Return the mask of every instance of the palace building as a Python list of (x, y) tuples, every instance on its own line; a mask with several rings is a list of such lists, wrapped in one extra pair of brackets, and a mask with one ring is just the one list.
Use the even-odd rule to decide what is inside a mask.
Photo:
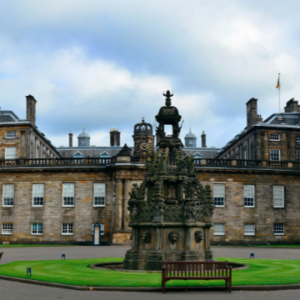
[[(129, 221), (128, 202), (133, 184), (140, 184), (144, 178), (147, 166), (147, 158), (156, 154), (158, 138), (165, 134), (159, 127), (155, 128), (144, 119), (133, 125), (133, 145), (122, 145), (121, 140), (121, 132), (116, 128), (110, 130), (110, 146), (96, 146), (85, 127), (77, 137), (77, 146), (73, 141), (73, 132), (68, 134), (68, 147), (55, 147), (36, 126), (36, 100), (30, 94), (27, 98), (26, 120), (21, 120), (11, 111), (0, 110), (0, 191), (2, 198), (0, 209), (0, 243), (23, 244), (99, 244), (99, 237), (102, 244), (130, 244), (131, 229), (128, 225)], [(227, 143), (224, 148), (207, 147), (204, 130), (201, 136), (201, 147), (197, 147), (197, 136), (190, 130), (184, 137), (184, 144), (179, 145), (186, 155), (194, 157), (195, 174), (203, 185), (210, 185), (213, 193), (215, 208), (212, 219), (215, 226), (210, 230), (212, 244), (253, 244), (300, 243), (300, 204), (299, 200), (300, 186), (300, 114), (298, 102), (293, 99), (287, 102), (284, 113), (273, 114), (264, 121), (257, 113), (257, 99), (252, 98), (247, 103), (247, 127)]]

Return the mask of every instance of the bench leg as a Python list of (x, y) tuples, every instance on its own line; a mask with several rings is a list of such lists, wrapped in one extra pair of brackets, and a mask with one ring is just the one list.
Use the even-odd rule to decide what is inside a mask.
[(162, 281), (162, 293), (165, 293), (165, 281)]
[(231, 293), (231, 278), (229, 281), (229, 293)]

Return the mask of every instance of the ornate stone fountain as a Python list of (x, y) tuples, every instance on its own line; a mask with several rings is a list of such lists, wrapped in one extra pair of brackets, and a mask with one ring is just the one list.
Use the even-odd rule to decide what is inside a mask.
[[(213, 261), (213, 254), (210, 248), (210, 228), (213, 224), (211, 220), (214, 208), (210, 186), (203, 187), (195, 175), (193, 157), (185, 156), (181, 149), (183, 145), (179, 137), (181, 128), (179, 124), (181, 117), (176, 107), (171, 106), (171, 94), (168, 90), (164, 95), (166, 99), (166, 106), (161, 107), (156, 119), (160, 125), (156, 128), (159, 149), (154, 156), (147, 159), (147, 172), (144, 180), (140, 186), (134, 185), (130, 195), (128, 206), (130, 213), (130, 221), (129, 225), (132, 229), (132, 248), (127, 251), (124, 262), (124, 269), (139, 270), (161, 270), (161, 261), (166, 260), (171, 261), (200, 260)], [(173, 125), (173, 135), (165, 136), (164, 125)]]

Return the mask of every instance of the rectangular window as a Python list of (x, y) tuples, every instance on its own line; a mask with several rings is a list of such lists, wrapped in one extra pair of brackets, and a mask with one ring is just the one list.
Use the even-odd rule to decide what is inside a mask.
[(6, 224), (2, 224), (2, 234), (6, 234), (9, 235), (13, 234), (13, 225), (12, 223), (8, 223)]
[(5, 150), (5, 159), (16, 159), (16, 147), (6, 147)]
[(255, 186), (253, 185), (244, 185), (244, 206), (247, 207), (255, 207)]
[(3, 187), (3, 206), (6, 207), (12, 207), (14, 204), (14, 184), (4, 184)]
[(280, 134), (270, 134), (270, 140), (273, 141), (280, 141)]
[(6, 138), (16, 138), (16, 131), (7, 131), (6, 134)]
[(280, 150), (275, 149), (271, 149), (270, 152), (270, 160), (273, 161), (280, 161)]
[(283, 235), (285, 234), (284, 229), (284, 224), (274, 224), (274, 235)]
[(296, 137), (296, 142), (300, 142), (300, 135), (299, 135), (297, 136)]
[(33, 197), (33, 206), (37, 206), (42, 207), (44, 204), (44, 184), (34, 184), (32, 185), (33, 189), (33, 193), (32, 191)]
[(33, 223), (32, 226), (32, 235), (42, 235), (43, 233), (43, 224), (41, 223)]
[(73, 224), (71, 223), (64, 223), (66, 224), (62, 224), (62, 235), (73, 235)]
[(94, 183), (94, 206), (100, 207), (104, 207), (105, 205), (105, 184), (103, 183)]
[(296, 158), (297, 162), (300, 162), (300, 150), (297, 150), (296, 154)]
[(284, 186), (273, 186), (273, 207), (283, 208), (284, 206)]
[(223, 224), (214, 224), (214, 235), (225, 235), (225, 225)]
[(224, 207), (225, 205), (225, 184), (214, 184), (214, 203), (216, 207)]
[(244, 235), (255, 235), (255, 224), (244, 224)]
[(74, 184), (63, 184), (63, 206), (74, 206)]

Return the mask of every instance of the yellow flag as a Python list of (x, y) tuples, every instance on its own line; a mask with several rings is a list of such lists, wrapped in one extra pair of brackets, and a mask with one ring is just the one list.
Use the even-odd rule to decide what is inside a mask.
[(278, 79), (277, 83), (276, 88), (280, 88), (280, 77), (278, 75)]

